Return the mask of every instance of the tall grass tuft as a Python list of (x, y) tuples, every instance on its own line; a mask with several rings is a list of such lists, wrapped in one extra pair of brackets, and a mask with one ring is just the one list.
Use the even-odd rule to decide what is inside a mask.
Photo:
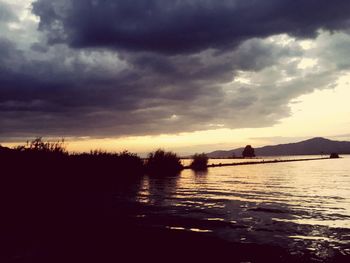
[(146, 162), (146, 170), (150, 176), (151, 175), (159, 176), (174, 175), (179, 174), (179, 173), (183, 168), (183, 166), (180, 159), (175, 153), (171, 152), (167, 152), (161, 149), (159, 149), (154, 152), (150, 153)]
[(206, 170), (207, 168), (209, 158), (208, 157), (205, 153), (200, 153), (202, 154), (194, 154), (192, 158), (193, 159), (190, 165), (190, 168), (196, 171)]
[(39, 137), (31, 141), (27, 141), (26, 145), (21, 145), (14, 148), (18, 152), (34, 153), (49, 154), (59, 154), (64, 155), (68, 154), (65, 143), (64, 139), (52, 142), (48, 141), (45, 142), (42, 138), (43, 137)]

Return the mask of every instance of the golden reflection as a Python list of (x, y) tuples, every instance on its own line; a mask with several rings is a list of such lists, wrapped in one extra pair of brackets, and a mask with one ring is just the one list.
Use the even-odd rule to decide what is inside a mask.
[(175, 227), (167, 226), (166, 228), (173, 230), (187, 230), (183, 227)]
[(168, 226), (165, 228), (172, 230), (191, 231), (190, 232), (207, 233), (213, 232), (214, 231), (206, 229), (192, 228), (179, 227), (175, 226)]
[(189, 230), (193, 232), (199, 232), (203, 233), (214, 232), (211, 230), (201, 229), (195, 228), (190, 228)]

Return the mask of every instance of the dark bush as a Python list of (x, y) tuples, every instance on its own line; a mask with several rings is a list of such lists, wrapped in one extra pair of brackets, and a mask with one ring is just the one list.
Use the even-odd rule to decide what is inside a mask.
[(146, 169), (149, 175), (175, 175), (179, 173), (183, 168), (180, 158), (174, 153), (172, 152), (165, 152), (164, 150), (158, 149), (158, 150), (154, 152), (149, 154), (146, 163)]
[(193, 159), (190, 165), (191, 169), (198, 171), (202, 170), (206, 170), (207, 168), (209, 158), (208, 157), (205, 153), (201, 153), (203, 154), (197, 154), (193, 155), (192, 159)]
[(137, 154), (131, 153), (127, 151), (123, 151), (117, 155), (118, 162), (117, 162), (120, 169), (126, 173), (130, 173), (134, 175), (143, 175), (144, 173), (144, 163), (143, 161)]

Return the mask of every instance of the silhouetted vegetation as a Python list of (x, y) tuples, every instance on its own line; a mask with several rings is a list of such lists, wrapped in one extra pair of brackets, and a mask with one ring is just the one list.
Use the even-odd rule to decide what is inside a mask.
[(247, 145), (244, 149), (242, 153), (242, 155), (244, 158), (249, 157), (249, 158), (254, 157), (255, 157), (255, 154), (254, 149), (251, 145)]
[(50, 187), (55, 188), (60, 185), (65, 187), (61, 189), (78, 187), (82, 190), (85, 186), (90, 189), (111, 190), (126, 181), (134, 180), (144, 174), (144, 164), (142, 159), (135, 154), (126, 151), (119, 153), (110, 153), (99, 150), (91, 151), (90, 153), (72, 154), (68, 153), (65, 146), (64, 140), (53, 142), (44, 141), (42, 138), (37, 138), (32, 141), (25, 144), (6, 151), (1, 151), (1, 162), (6, 164), (6, 168), (18, 176), (22, 177), (26, 176), (25, 180), (32, 180), (27, 183), (33, 188), (37, 185), (42, 184), (49, 188)]
[(330, 158), (335, 159), (335, 158), (339, 158), (339, 157), (338, 153), (331, 153), (330, 156)]
[(200, 153), (202, 154), (197, 154), (193, 155), (192, 159), (193, 159), (190, 165), (190, 168), (197, 171), (204, 170), (208, 169), (207, 168), (209, 158), (208, 157), (205, 153)]
[(42, 137), (39, 137), (30, 142), (28, 140), (26, 144), (27, 145), (23, 145), (15, 147), (15, 150), (19, 152), (35, 153), (46, 154), (57, 154), (64, 155), (68, 154), (65, 144), (64, 139), (63, 139), (59, 141), (52, 142), (48, 141), (46, 142), (42, 140)]
[(162, 175), (164, 176), (167, 175), (174, 175), (179, 173), (183, 168), (180, 158), (174, 153), (172, 152), (165, 152), (164, 150), (158, 149), (158, 150), (154, 152), (149, 154), (148, 157), (146, 164), (146, 169), (149, 175)]
[[(103, 256), (103, 248), (109, 244), (126, 243), (130, 234), (134, 242), (136, 234), (131, 235), (132, 228), (128, 214), (130, 209), (127, 205), (117, 203), (115, 195), (127, 193), (132, 196), (137, 187), (144, 172), (143, 160), (136, 155), (125, 151), (120, 153), (109, 153), (101, 151), (79, 154), (68, 154), (64, 145), (64, 141), (52, 142), (46, 142), (41, 137), (13, 149), (1, 147), (0, 152), (1, 169), (0, 174), (0, 203), (2, 218), (2, 224), (0, 228), (0, 262), (9, 262), (18, 261), (25, 262), (70, 262), (71, 255), (77, 255), (82, 256), (95, 253)], [(105, 245), (99, 246), (102, 239)], [(80, 262), (79, 258), (73, 262)]]

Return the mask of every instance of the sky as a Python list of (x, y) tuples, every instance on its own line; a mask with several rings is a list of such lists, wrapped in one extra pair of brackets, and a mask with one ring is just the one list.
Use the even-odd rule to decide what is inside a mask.
[(340, 140), (350, 140), (350, 107), (348, 101), (350, 97), (350, 1), (336, 0), (129, 0), (0, 0), (0, 144), (11, 146), (38, 137), (50, 139), (65, 138), (69, 150), (78, 152), (99, 149), (114, 151), (128, 150), (142, 154), (161, 147), (183, 154), (241, 147), (247, 144), (258, 146), (297, 141), (319, 136)]

